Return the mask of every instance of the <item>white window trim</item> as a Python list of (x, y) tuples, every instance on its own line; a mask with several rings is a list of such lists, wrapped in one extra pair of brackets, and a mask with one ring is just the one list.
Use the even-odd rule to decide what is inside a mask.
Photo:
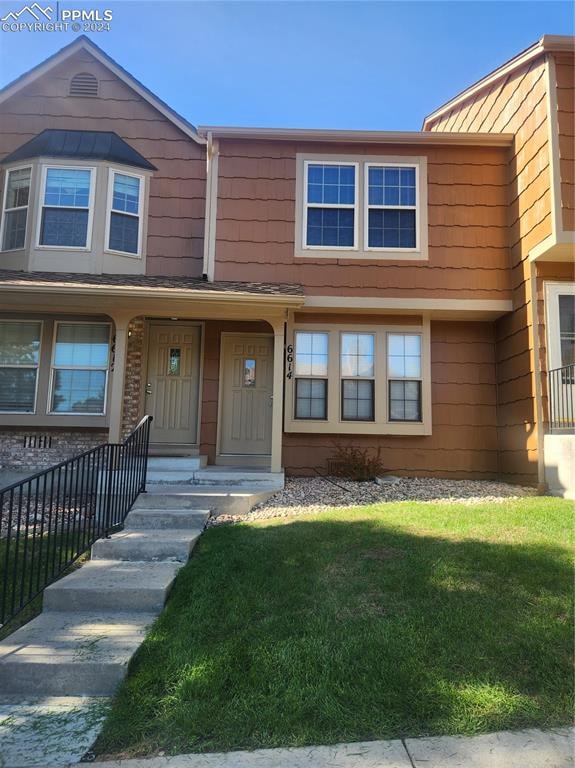
[[(340, 252), (355, 251), (358, 249), (359, 214), (358, 208), (360, 163), (356, 161), (339, 162), (335, 160), (304, 160), (304, 185), (303, 194), (304, 198), (303, 213), (302, 239), (301, 241), (303, 250), (322, 251), (336, 251)], [(318, 165), (345, 165), (350, 167), (354, 167), (354, 204), (326, 203), (308, 203), (308, 170), (310, 165)], [(354, 242), (353, 246), (329, 246), (307, 245), (307, 230), (308, 210), (310, 207), (324, 209), (326, 208), (354, 210)]]
[(545, 281), (546, 330), (547, 346), (547, 371), (561, 368), (560, 326), (559, 321), (559, 295), (575, 295), (575, 282), (555, 282)]
[(38, 392), (40, 373), (40, 367), (43, 344), (44, 330), (44, 322), (41, 320), (24, 320), (5, 318), (0, 318), (1, 323), (34, 324), (40, 326), (39, 340), (38, 361), (36, 365), (17, 365), (13, 364), (7, 365), (0, 363), (0, 368), (23, 368), (36, 370), (36, 374), (34, 400), (34, 406), (32, 411), (12, 411), (0, 410), (0, 416), (8, 415), (12, 414), (20, 416), (29, 416), (36, 415), (37, 410)]
[[(377, 382), (378, 358), (378, 340), (377, 333), (354, 329), (353, 326), (347, 329), (339, 331), (339, 380), (338, 385), (340, 390), (339, 395), (340, 421), (346, 423), (366, 424), (374, 423), (376, 419)], [(372, 376), (344, 376), (342, 369), (342, 338), (344, 334), (370, 335), (373, 339), (373, 372)], [(342, 384), (344, 380), (347, 381), (373, 381), (373, 419), (345, 419), (343, 416), (343, 388)]]
[[(0, 252), (5, 253), (9, 253), (26, 249), (28, 241), (30, 210), (33, 191), (33, 182), (34, 170), (32, 165), (26, 164), (5, 169), (5, 180), (2, 203), (2, 219), (0, 225)], [(27, 209), (24, 245), (20, 248), (3, 249), (3, 245), (6, 217), (6, 212)], [(21, 206), (14, 208), (6, 209), (6, 205), (9, 175), (13, 172), (28, 169), (30, 170), (29, 194), (27, 206)]]
[[(346, 435), (432, 435), (431, 383), (431, 344), (430, 319), (424, 316), (419, 322), (412, 324), (385, 322), (368, 325), (342, 322), (333, 324), (327, 323), (295, 323), (289, 320), (287, 332), (287, 346), (293, 345), (295, 350), (295, 331), (325, 332), (329, 334), (328, 347), (328, 399), (326, 420), (308, 419), (295, 419), (295, 391), (294, 378), (285, 375), (285, 398), (284, 431), (290, 433), (335, 434)], [(354, 421), (341, 419), (341, 385), (340, 336), (341, 332), (360, 333), (370, 333), (375, 335), (374, 365), (375, 369), (375, 421)], [(422, 421), (390, 421), (388, 412), (387, 333), (422, 335), (421, 362), (421, 397)]]
[[(365, 251), (369, 251), (387, 253), (400, 253), (407, 254), (412, 253), (417, 254), (420, 250), (419, 244), (421, 235), (420, 214), (420, 207), (419, 200), (420, 196), (419, 167), (418, 163), (400, 163), (396, 162), (390, 163), (381, 162), (366, 162), (364, 166), (364, 218), (363, 222), (364, 226), (364, 247)], [(414, 206), (400, 205), (374, 205), (369, 203), (369, 168), (383, 168), (387, 167), (400, 168), (411, 168), (415, 169), (415, 176), (416, 182), (415, 187), (416, 201)], [(397, 247), (399, 248), (369, 246), (369, 214), (370, 210), (415, 210), (415, 240), (416, 244), (414, 248)]]
[[(293, 338), (293, 354), (294, 358), (293, 389), (293, 417), (298, 423), (302, 421), (309, 421), (326, 423), (328, 419), (328, 414), (329, 392), (330, 387), (329, 382), (329, 365), (330, 359), (329, 338), (329, 332), (321, 331), (310, 331), (305, 328), (298, 328), (294, 331)], [(321, 376), (316, 374), (311, 373), (308, 375), (301, 375), (297, 373), (297, 362), (296, 358), (297, 350), (297, 341), (296, 339), (297, 333), (315, 333), (313, 332), (326, 333), (328, 344), (328, 349), (327, 372), (325, 376)], [(297, 418), (296, 420), (295, 413), (297, 394), (297, 386), (296, 381), (299, 380), (318, 380), (326, 382), (326, 419), (314, 419), (313, 417)]]
[[(423, 419), (424, 376), (423, 365), (423, 348), (424, 340), (422, 331), (418, 329), (411, 332), (387, 330), (386, 334), (386, 354), (389, 358), (389, 335), (417, 335), (421, 337), (420, 372), (420, 377), (402, 376), (389, 376), (388, 360), (386, 360), (386, 390), (387, 406), (389, 410), (390, 392), (390, 382), (409, 382), (413, 381), (421, 383), (420, 391), (421, 401), (420, 405), (421, 409), (422, 421)], [(391, 423), (421, 423), (421, 421), (411, 420), (401, 420), (391, 419), (388, 413), (388, 421)]]
[[(104, 252), (131, 258), (138, 259), (142, 259), (143, 221), (143, 204), (146, 192), (146, 177), (142, 175), (137, 174), (111, 167), (108, 171), (108, 186), (107, 191), (106, 214)], [(138, 251), (134, 253), (113, 249), (109, 247), (109, 240), (111, 225), (111, 215), (113, 211), (119, 214), (138, 218)], [(127, 176), (138, 179), (139, 185), (138, 214), (134, 214), (124, 211), (117, 211), (112, 207), (113, 201), (113, 195), (115, 174)]]
[[(49, 163), (41, 165), (41, 181), (38, 199), (38, 211), (36, 225), (36, 246), (39, 250), (60, 251), (77, 251), (86, 252), (92, 250), (92, 232), (94, 213), (95, 181), (97, 173), (97, 168), (92, 166), (69, 165)], [(66, 206), (47, 206), (44, 204), (47, 173), (49, 169), (64, 170), (82, 170), (90, 172), (90, 185), (88, 211), (88, 221), (85, 246), (44, 245), (40, 243), (41, 235), (42, 216), (44, 208), (52, 208), (59, 207), (66, 208)], [(84, 208), (74, 208), (77, 210), (87, 210)]]
[[(305, 153), (296, 153), (296, 195), (294, 257), (314, 260), (321, 259), (383, 261), (428, 261), (428, 204), (427, 157), (412, 155), (328, 155)], [(367, 217), (366, 170), (368, 166), (400, 166), (416, 167), (416, 249), (399, 248), (395, 249), (366, 247), (368, 242)], [(357, 165), (356, 176), (356, 212), (354, 224), (357, 229), (355, 247), (306, 246), (307, 220), (307, 168), (309, 164)]]
[[(54, 322), (52, 337), (52, 345), (50, 363), (48, 394), (46, 409), (46, 414), (51, 416), (75, 418), (79, 416), (100, 418), (106, 416), (111, 362), (112, 356), (112, 324), (107, 322), (72, 320), (59, 320)], [(54, 371), (62, 369), (69, 370), (89, 370), (100, 371), (105, 370), (100, 366), (55, 366), (55, 352), (58, 335), (58, 328), (61, 324), (68, 325), (107, 325), (109, 330), (108, 339), (108, 359), (105, 371), (106, 375), (103, 402), (103, 411), (98, 413), (52, 411), (52, 400), (54, 376)]]

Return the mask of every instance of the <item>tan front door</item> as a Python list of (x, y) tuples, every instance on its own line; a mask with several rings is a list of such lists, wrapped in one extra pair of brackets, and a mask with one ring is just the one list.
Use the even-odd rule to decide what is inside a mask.
[(271, 450), (273, 371), (273, 337), (250, 335), (242, 336), (222, 335), (221, 353), (222, 357), (220, 448), (220, 454), (269, 455)]
[(152, 324), (150, 328), (146, 406), (147, 412), (153, 416), (150, 438), (152, 442), (165, 443), (193, 444), (197, 442), (200, 353), (201, 328), (197, 325), (174, 322), (168, 324)]

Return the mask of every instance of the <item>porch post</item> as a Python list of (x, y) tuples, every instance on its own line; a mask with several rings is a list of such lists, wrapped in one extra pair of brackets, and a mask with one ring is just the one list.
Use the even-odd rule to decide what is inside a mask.
[(110, 414), (109, 427), (109, 441), (113, 443), (120, 442), (122, 429), (123, 401), (128, 340), (128, 326), (132, 316), (122, 314), (113, 316), (115, 328), (114, 367), (111, 379), (111, 387), (109, 403)]
[(283, 391), (284, 351), (284, 319), (271, 322), (274, 332), (274, 362), (273, 379), (272, 424), (271, 449), (271, 472), (280, 472), (282, 468), (282, 445), (283, 423)]

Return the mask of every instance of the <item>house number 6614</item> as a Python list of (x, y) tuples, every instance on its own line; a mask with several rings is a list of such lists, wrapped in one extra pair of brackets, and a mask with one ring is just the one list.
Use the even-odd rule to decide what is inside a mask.
[(292, 379), (293, 375), (293, 345), (289, 344), (286, 348), (286, 379)]

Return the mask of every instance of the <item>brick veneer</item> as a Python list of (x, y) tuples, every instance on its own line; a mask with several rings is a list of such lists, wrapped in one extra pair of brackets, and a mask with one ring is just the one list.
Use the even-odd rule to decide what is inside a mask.
[[(34, 429), (27, 429), (17, 428), (11, 429), (5, 428), (0, 431), (0, 469), (27, 470), (31, 473), (42, 470), (89, 449), (99, 444), (107, 442), (108, 436), (107, 430), (79, 430), (75, 431), (51, 429), (38, 427)], [(25, 447), (26, 438), (39, 438), (51, 438), (49, 447)]]
[(145, 321), (143, 317), (138, 317), (131, 322), (128, 330), (129, 334), (124, 388), (122, 426), (122, 433), (124, 437), (135, 427), (142, 415), (140, 407), (144, 356)]

